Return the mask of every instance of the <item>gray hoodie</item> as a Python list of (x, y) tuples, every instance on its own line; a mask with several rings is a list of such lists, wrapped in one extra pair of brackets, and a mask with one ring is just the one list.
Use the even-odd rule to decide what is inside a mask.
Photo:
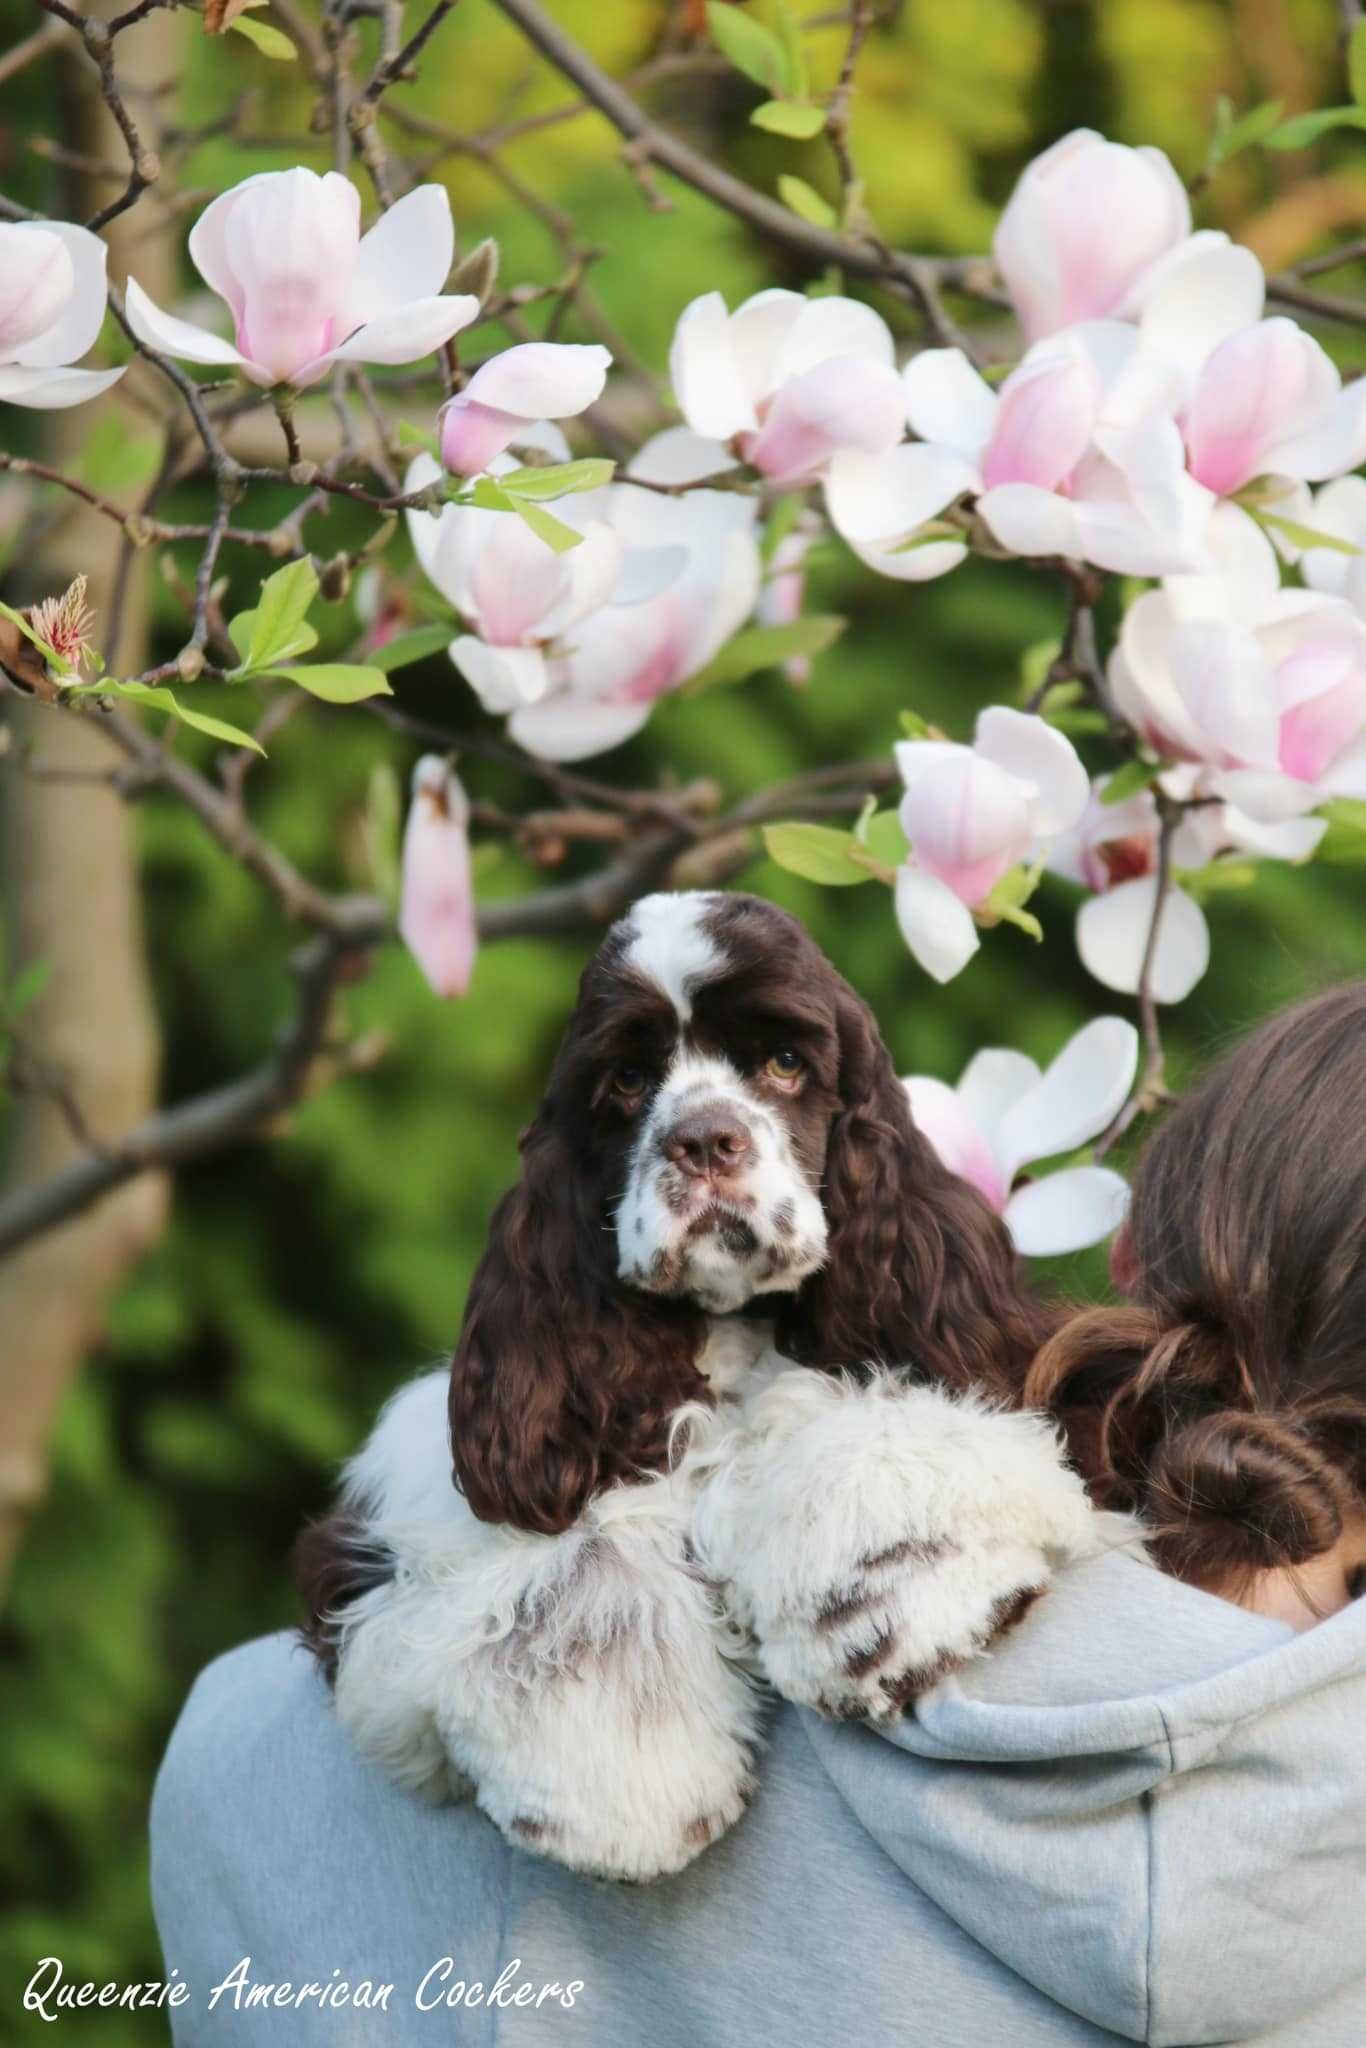
[[(153, 1890), (167, 1958), (192, 1989), (175, 2016), (176, 2042), (256, 2044), (583, 2044), (583, 2048), (798, 2048), (850, 2041), (862, 2048), (1055, 2048), (1055, 2044), (1256, 2042), (1273, 2048), (1358, 2048), (1366, 2030), (1366, 1600), (1304, 1636), (1168, 1579), (1117, 1551), (1071, 1569), (997, 1652), (886, 1735), (778, 1709), (756, 1804), (737, 1829), (679, 1877), (633, 1891), (588, 1881), (510, 1848), (472, 1808), (423, 1809), (350, 1756), (310, 1663), (282, 1636), (251, 1645), (215, 1663), (194, 1689), (163, 1766), (153, 1808)], [(360, 1979), (393, 1986), (383, 2009), (354, 2003)], [(326, 2007), (301, 1990), (345, 1982), (353, 2002)], [(290, 2003), (248, 2004), (252, 1987), (289, 1985)]]

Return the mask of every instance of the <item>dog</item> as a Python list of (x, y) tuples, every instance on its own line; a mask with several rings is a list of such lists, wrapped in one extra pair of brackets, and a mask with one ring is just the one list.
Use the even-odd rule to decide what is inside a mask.
[(361, 1751), (417, 1795), (474, 1798), (511, 1841), (594, 1875), (640, 1880), (679, 1870), (737, 1820), (753, 1791), (764, 1682), (825, 1714), (887, 1718), (997, 1637), (1085, 1545), (1089, 1508), (1048, 1424), (1013, 1405), (1044, 1327), (1001, 1221), (922, 1138), (871, 1013), (793, 917), (755, 896), (698, 891), (645, 897), (613, 928), (585, 971), (539, 1114), (521, 1139), (522, 1178), (497, 1206), (451, 1365), (401, 1390), (346, 1473), (337, 1512), (305, 1534), (299, 1553), (311, 1645), (333, 1685), (336, 1711)]

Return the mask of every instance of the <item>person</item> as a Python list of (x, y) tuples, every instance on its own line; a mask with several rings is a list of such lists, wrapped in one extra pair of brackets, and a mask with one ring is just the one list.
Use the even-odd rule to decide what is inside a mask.
[(1366, 983), (1327, 994), (1264, 1025), (1171, 1114), (1144, 1147), (1114, 1267), (1127, 1302), (1069, 1318), (1034, 1361), (1027, 1392), (1060, 1417), (1113, 1540), (1062, 1574), (1000, 1646), (883, 1728), (834, 1723), (779, 1704), (753, 1810), (681, 1876), (637, 1889), (595, 1883), (510, 1847), (471, 1806), (422, 1807), (350, 1754), (311, 1660), (283, 1635), (232, 1652), (199, 1679), (162, 1766), (152, 1810), (153, 1889), (167, 1961), (193, 1989), (172, 2017), (177, 2043), (589, 2044), (596, 2048), (816, 2048), (848, 2037), (864, 2048), (1096, 2048), (1111, 2041), (1343, 2048), (1366, 2037), (1366, 1600), (1355, 1599), (1366, 1572)]

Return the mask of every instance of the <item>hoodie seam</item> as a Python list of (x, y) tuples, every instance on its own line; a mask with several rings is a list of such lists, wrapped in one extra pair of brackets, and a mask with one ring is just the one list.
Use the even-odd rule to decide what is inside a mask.
[[(1144, 2042), (1154, 2048), (1154, 2017), (1156, 1966), (1156, 1797), (1157, 1787), (1152, 1787), (1143, 1794), (1146, 1827), (1147, 1934), (1144, 1963), (1145, 1975), (1143, 1997), (1144, 2023)], [(1167, 1750), (1169, 1771), (1174, 1776), (1176, 1769), (1175, 1745), (1170, 1722), (1159, 1704), (1158, 1713)]]

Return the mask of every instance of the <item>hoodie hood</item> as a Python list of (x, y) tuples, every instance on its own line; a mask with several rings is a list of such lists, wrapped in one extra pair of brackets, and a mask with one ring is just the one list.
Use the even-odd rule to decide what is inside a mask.
[(808, 1731), (831, 1778), (883, 1851), (977, 1943), (1062, 2006), (1126, 2038), (1156, 2045), (1252, 2040), (1331, 2002), (1366, 1974), (1366, 1599), (1304, 1635), (1162, 1575), (1129, 1545), (1072, 1567), (995, 1654), (925, 1698), (913, 1716), (883, 1733), (811, 1721)]

